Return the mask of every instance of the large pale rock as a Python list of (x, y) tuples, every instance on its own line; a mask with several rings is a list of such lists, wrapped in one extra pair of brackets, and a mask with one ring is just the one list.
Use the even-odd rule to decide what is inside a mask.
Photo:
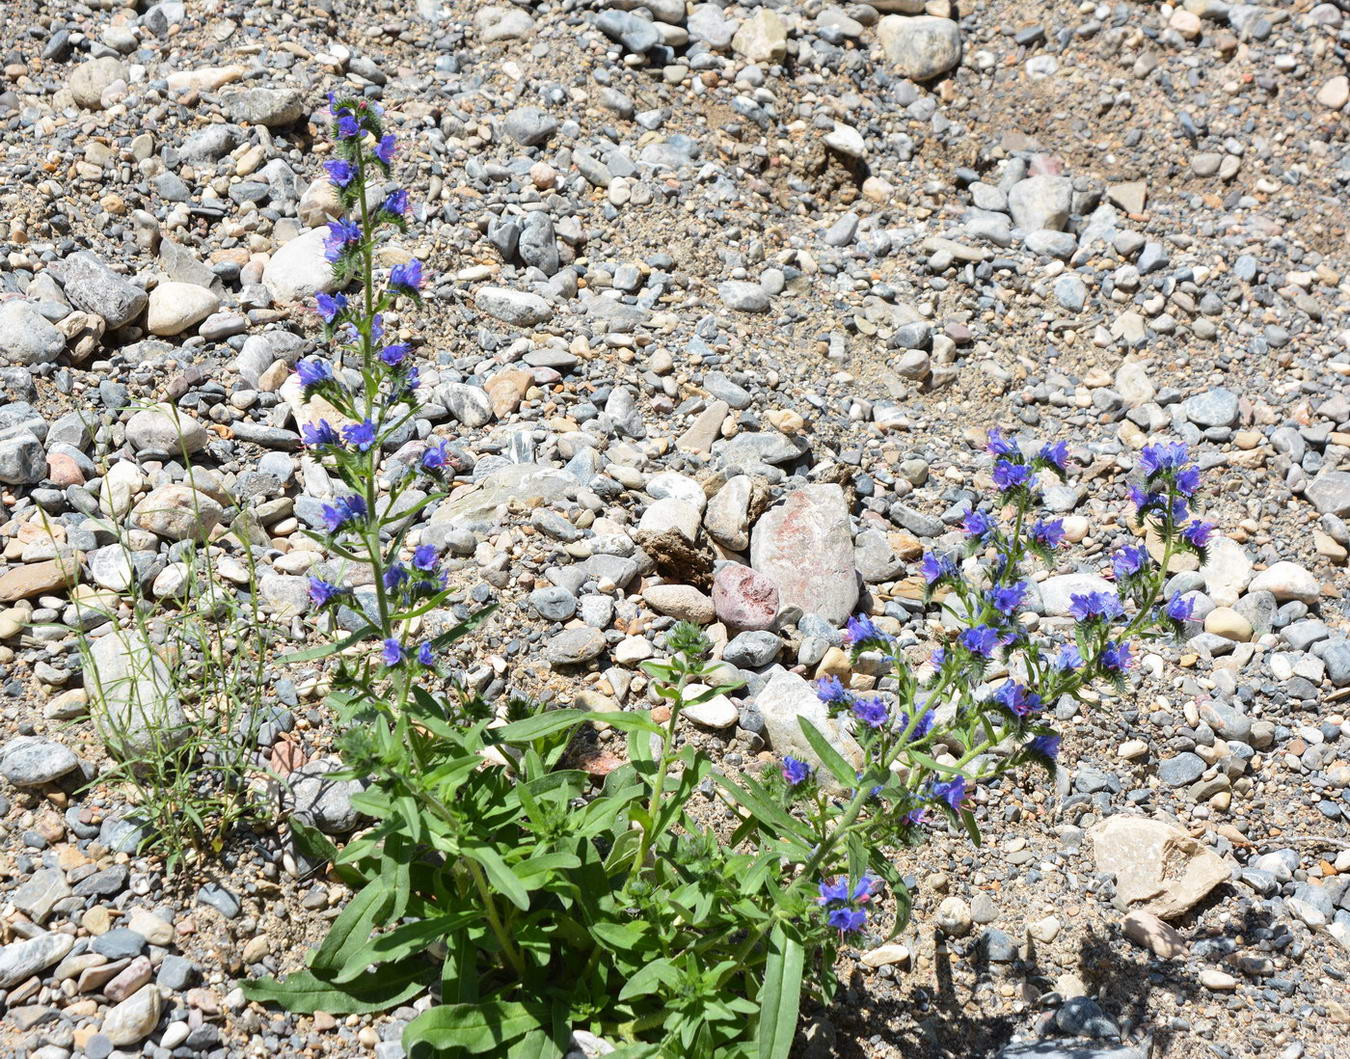
[(779, 63), (786, 57), (787, 34), (786, 27), (782, 19), (775, 11), (762, 7), (743, 22), (732, 39), (733, 51), (748, 61), (754, 63)]
[(1304, 567), (1289, 561), (1280, 561), (1255, 576), (1250, 583), (1250, 592), (1268, 591), (1272, 593), (1278, 602), (1297, 600), (1310, 605), (1317, 602), (1321, 594), (1321, 587), (1316, 577)]
[(208, 317), (220, 307), (220, 298), (213, 292), (205, 287), (190, 283), (169, 281), (160, 284), (148, 295), (147, 328), (152, 334), (168, 337), (179, 335)]
[(479, 288), (475, 293), (474, 301), (477, 308), (491, 317), (521, 328), (530, 327), (548, 321), (554, 313), (545, 298), (533, 293), (491, 286)]
[(1177, 826), (1164, 821), (1132, 816), (1112, 816), (1094, 826), (1088, 833), (1092, 839), (1097, 871), (1115, 874), (1117, 895), (1127, 904), (1139, 906), (1163, 919), (1173, 919), (1183, 915), (1201, 901), (1215, 887), (1228, 880), (1232, 865)]
[(1052, 576), (1039, 584), (1044, 610), (1047, 615), (1060, 617), (1068, 616), (1072, 595), (1085, 595), (1096, 592), (1103, 592), (1114, 595), (1116, 591), (1115, 585), (1100, 576), (1081, 573)]
[(61, 283), (66, 296), (75, 307), (102, 317), (109, 328), (121, 327), (133, 321), (145, 309), (148, 299), (145, 290), (114, 272), (99, 258), (90, 251), (79, 251), (52, 265), (49, 270)]
[(183, 452), (194, 454), (206, 446), (211, 436), (197, 420), (167, 404), (160, 403), (134, 413), (126, 427), (127, 440), (137, 452), (149, 451), (177, 456)]
[(162, 999), (158, 985), (147, 984), (107, 1012), (102, 1025), (102, 1032), (115, 1047), (135, 1044), (149, 1035), (157, 1026), (162, 1011)]
[(66, 347), (66, 337), (29, 302), (17, 299), (0, 303), (0, 354), (14, 364), (31, 365), (51, 363), (57, 359)]
[(273, 128), (289, 126), (299, 120), (305, 112), (304, 99), (299, 91), (294, 89), (272, 89), (259, 87), (233, 92), (223, 97), (222, 102), (230, 120), (243, 124), (255, 124)]
[(220, 504), (210, 497), (188, 485), (172, 484), (153, 489), (132, 510), (130, 520), (136, 527), (173, 541), (191, 540), (204, 541), (222, 520), (224, 513)]
[(71, 560), (56, 558), (37, 562), (23, 564), (10, 569), (0, 576), (0, 603), (10, 603), (70, 587), (79, 578), (79, 563)]
[(1232, 607), (1252, 580), (1252, 562), (1241, 544), (1229, 538), (1218, 537), (1208, 545), (1207, 559), (1199, 571), (1205, 582), (1205, 590), (1218, 607)]
[(40, 934), (32, 939), (15, 941), (0, 948), (0, 989), (8, 989), (59, 962), (73, 947), (75, 939), (71, 934), (51, 932)]
[(166, 664), (138, 630), (119, 630), (92, 641), (85, 670), (86, 685), (91, 697), (91, 712), (100, 735), (112, 753), (126, 759), (168, 750), (181, 745), (188, 735), (187, 722)]
[(831, 484), (816, 484), (803, 487), (788, 495), (783, 503), (767, 511), (754, 526), (751, 542), (751, 566), (774, 582), (779, 591), (781, 606), (796, 606), (840, 626), (849, 617), (859, 598), (848, 509), (842, 488)]
[(78, 66), (70, 76), (68, 84), (76, 103), (84, 109), (102, 109), (102, 97), (105, 90), (119, 80), (125, 80), (127, 73), (125, 64), (110, 55), (86, 61)]
[(1045, 229), (1061, 231), (1067, 226), (1072, 202), (1072, 182), (1066, 177), (1042, 174), (1017, 182), (1008, 193), (1009, 208), (1016, 225), (1023, 230), (1029, 232)]
[(821, 782), (835, 786), (827, 771), (820, 770), (821, 761), (802, 733), (799, 718), (805, 717), (822, 733), (833, 747), (854, 767), (861, 767), (863, 756), (862, 749), (840, 721), (831, 718), (812, 685), (798, 675), (781, 669), (770, 680), (756, 697), (755, 704), (765, 724), (765, 734), (775, 754), (781, 757), (789, 755), (807, 762), (817, 769)]
[(325, 257), (325, 241), (328, 231), (324, 228), (316, 228), (303, 233), (285, 244), (272, 255), (263, 271), (262, 282), (277, 302), (290, 302), (306, 300), (319, 291), (330, 293), (338, 288), (331, 264)]
[(889, 15), (879, 20), (877, 32), (885, 56), (895, 73), (915, 81), (926, 81), (944, 74), (958, 65), (962, 52), (961, 34), (958, 25), (950, 19), (930, 16), (908, 17)]
[(576, 492), (578, 481), (564, 472), (537, 464), (512, 464), (488, 474), (469, 489), (464, 490), (437, 507), (430, 520), (433, 525), (447, 523), (459, 529), (484, 530), (497, 528), (503, 513), (513, 503), (526, 510), (542, 503), (560, 500)]

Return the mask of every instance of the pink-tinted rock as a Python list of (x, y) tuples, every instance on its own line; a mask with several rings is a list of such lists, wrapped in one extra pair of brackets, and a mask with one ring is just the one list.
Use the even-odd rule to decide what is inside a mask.
[(778, 505), (763, 514), (754, 527), (751, 542), (751, 566), (778, 586), (781, 607), (797, 606), (805, 613), (815, 614), (837, 626), (843, 624), (855, 608), (859, 595), (848, 506), (842, 488), (833, 484), (814, 484), (797, 489)]
[(55, 485), (62, 487), (85, 484), (85, 476), (73, 458), (66, 453), (49, 453), (47, 457), (48, 467), (48, 478)]
[(717, 618), (729, 626), (742, 631), (771, 629), (779, 607), (779, 590), (769, 578), (744, 565), (731, 563), (723, 566), (713, 578), (712, 598)]

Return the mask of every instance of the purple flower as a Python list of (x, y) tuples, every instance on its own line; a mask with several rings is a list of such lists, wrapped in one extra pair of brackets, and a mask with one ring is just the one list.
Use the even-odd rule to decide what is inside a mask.
[(932, 780), (929, 789), (930, 796), (947, 804), (953, 812), (959, 812), (966, 795), (967, 782), (964, 776), (957, 775), (945, 781)]
[[(1179, 496), (1173, 498), (1171, 505), (1171, 516), (1174, 523), (1180, 525), (1188, 519), (1189, 513), (1186, 498)], [(1160, 510), (1163, 505), (1160, 503)]]
[(1188, 456), (1187, 445), (1179, 442), (1170, 444), (1163, 443), (1146, 446), (1141, 450), (1140, 467), (1146, 477), (1151, 478), (1168, 471), (1177, 471), (1186, 463)]
[(415, 549), (412, 561), (413, 567), (421, 572), (428, 573), (434, 571), (437, 563), (438, 555), (436, 547), (431, 544), (422, 544)]
[(834, 705), (846, 702), (848, 694), (838, 676), (830, 675), (819, 679), (816, 683), (816, 693), (820, 701), (828, 705)]
[(1043, 445), (1038, 454), (1039, 459), (1061, 471), (1066, 469), (1068, 457), (1068, 447), (1066, 442), (1062, 441), (1055, 443), (1047, 443)]
[(343, 435), (346, 441), (362, 452), (367, 452), (376, 442), (376, 430), (371, 420), (367, 418), (356, 424), (349, 425), (343, 428)]
[(966, 514), (963, 520), (963, 528), (966, 534), (981, 541), (986, 541), (997, 532), (997, 521), (985, 513), (971, 508)]
[(1031, 740), (1028, 745), (1028, 749), (1036, 754), (1052, 760), (1056, 758), (1060, 747), (1061, 739), (1058, 735), (1040, 735)]
[(380, 351), (378, 355), (381, 362), (390, 367), (395, 367), (399, 366), (411, 350), (411, 345), (407, 343), (398, 343), (385, 346)]
[(946, 652), (944, 648), (939, 647), (933, 650), (930, 656), (930, 662), (932, 666), (939, 669), (945, 664), (947, 656)]
[(1117, 580), (1124, 580), (1138, 573), (1144, 566), (1148, 559), (1148, 553), (1143, 547), (1135, 546), (1126, 546), (1116, 553), (1113, 559), (1113, 570)]
[(355, 177), (357, 172), (356, 168), (352, 163), (339, 159), (325, 161), (324, 167), (332, 183), (339, 188), (346, 189)]
[(997, 586), (988, 592), (988, 601), (997, 612), (1006, 616), (1011, 616), (1021, 604), (1028, 589), (1028, 584), (1024, 581), (1020, 581), (1008, 586)]
[(325, 419), (320, 419), (317, 424), (307, 424), (302, 427), (302, 439), (305, 445), (311, 448), (323, 448), (341, 445), (341, 439), (336, 429)]
[(366, 502), (359, 496), (350, 494), (336, 500), (332, 505), (323, 505), (322, 512), (326, 527), (330, 533), (336, 533), (349, 524), (367, 516)]
[(1048, 520), (1038, 519), (1031, 527), (1030, 534), (1033, 541), (1047, 548), (1055, 548), (1064, 540), (1065, 532), (1062, 520), (1058, 519)]
[(396, 146), (396, 137), (392, 134), (387, 134), (382, 137), (374, 150), (375, 155), (383, 164), (388, 165), (392, 162)]
[(973, 654), (990, 658), (1001, 642), (1001, 637), (997, 630), (989, 626), (981, 625), (963, 630), (959, 638), (961, 644)]
[(421, 665), (429, 667), (434, 665), (435, 659), (433, 648), (429, 642), (424, 642), (419, 647), (417, 653), (417, 660)]
[(1131, 647), (1129, 643), (1119, 643), (1109, 640), (1104, 647), (1100, 656), (1100, 662), (1103, 668), (1111, 672), (1122, 672), (1133, 664), (1133, 660), (1131, 656)]
[(348, 249), (361, 238), (361, 229), (356, 222), (345, 219), (340, 219), (328, 222), (328, 234), (325, 239), (325, 258), (331, 262), (337, 262)]
[(924, 555), (921, 564), (921, 570), (926, 581), (931, 586), (942, 580), (956, 575), (956, 567), (953, 558), (948, 555), (936, 554), (931, 552)]
[(1052, 667), (1058, 671), (1065, 672), (1080, 668), (1083, 664), (1083, 659), (1077, 646), (1073, 644), (1064, 644), (1051, 663)]
[(866, 914), (864, 910), (846, 906), (840, 906), (830, 910), (827, 917), (827, 922), (842, 933), (860, 930), (866, 923)]
[[(916, 722), (910, 736), (910, 741), (917, 741), (925, 737), (931, 730), (935, 722), (935, 711), (929, 709)], [(902, 731), (911, 724), (909, 714), (901, 712), (899, 719), (899, 724)]]
[(1211, 523), (1195, 520), (1188, 524), (1182, 531), (1182, 538), (1188, 543), (1197, 548), (1204, 548), (1213, 536), (1215, 525)]
[(1108, 620), (1119, 618), (1123, 615), (1123, 607), (1117, 595), (1106, 592), (1092, 592), (1085, 594), (1071, 594), (1070, 599), (1069, 615), (1079, 621)]
[(1006, 437), (999, 429), (995, 428), (988, 431), (987, 451), (998, 457), (1020, 457), (1020, 451), (1016, 440)]
[(307, 390), (320, 385), (333, 379), (332, 367), (326, 360), (315, 357), (298, 361), (296, 367), (297, 375), (302, 386)]
[(854, 888), (851, 896), (853, 901), (860, 903), (866, 903), (876, 892), (880, 885), (879, 880), (873, 876), (864, 874)]
[(395, 265), (391, 270), (389, 275), (388, 284), (391, 289), (411, 294), (419, 289), (423, 280), (421, 262), (415, 258), (404, 264)]
[(1145, 490), (1132, 484), (1129, 488), (1129, 497), (1140, 515), (1156, 508), (1162, 503), (1163, 497), (1161, 493)]
[(320, 292), (315, 295), (316, 307), (319, 314), (325, 325), (332, 325), (335, 320), (345, 309), (348, 303), (346, 297), (340, 293), (332, 295)]
[(383, 335), (384, 331), (382, 314), (377, 314), (371, 319), (370, 332), (371, 342), (378, 341)]
[(789, 786), (794, 787), (806, 781), (810, 777), (811, 768), (808, 763), (790, 756), (783, 758), (782, 769), (783, 778)]
[(408, 192), (404, 189), (397, 189), (387, 195), (382, 206), (385, 211), (396, 216), (402, 216), (406, 213), (408, 206)]
[(400, 664), (404, 659), (404, 649), (395, 638), (390, 638), (383, 641), (381, 656), (383, 664), (387, 667), (394, 667)]
[(396, 591), (408, 580), (409, 576), (407, 569), (401, 562), (396, 561), (384, 570), (382, 581), (386, 590)]
[(360, 132), (360, 127), (354, 116), (344, 110), (337, 116), (337, 134), (340, 138), (349, 139), (358, 136)]
[(824, 905), (834, 902), (848, 902), (850, 892), (847, 879), (840, 878), (832, 882), (820, 881), (818, 885), (819, 895), (817, 899), (818, 904)]
[(1198, 468), (1188, 467), (1177, 471), (1174, 479), (1178, 492), (1189, 497), (1199, 487), (1201, 476)]
[(1040, 710), (1044, 706), (1040, 696), (1032, 692), (1024, 686), (1012, 681), (1007, 681), (995, 692), (993, 699), (1019, 718)]
[(847, 642), (854, 645), (872, 641), (890, 641), (889, 637), (878, 628), (869, 616), (863, 615), (856, 615), (849, 618), (847, 622), (844, 637)]
[(314, 576), (309, 576), (309, 597), (316, 607), (322, 608), (329, 604), (343, 593), (345, 589)]
[(1167, 618), (1175, 622), (1181, 623), (1191, 620), (1194, 609), (1194, 599), (1184, 597), (1178, 593), (1174, 593), (1166, 602), (1164, 612)]
[(995, 464), (992, 477), (995, 485), (1000, 491), (1005, 492), (1024, 485), (1030, 479), (1032, 472), (1031, 468), (1027, 466), (1013, 463), (1004, 459), (1000, 459)]
[(887, 719), (889, 715), (889, 710), (886, 703), (880, 698), (874, 697), (867, 699), (861, 699), (854, 702), (852, 706), (852, 712), (857, 719), (873, 729), (880, 727)]
[(446, 468), (450, 455), (446, 440), (437, 440), (425, 449), (421, 458), (421, 463), (424, 469), (431, 471), (438, 471)]

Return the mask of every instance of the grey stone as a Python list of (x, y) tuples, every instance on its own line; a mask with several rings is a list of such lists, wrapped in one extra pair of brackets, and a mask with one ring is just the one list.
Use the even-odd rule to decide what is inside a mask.
[(520, 145), (533, 146), (547, 142), (557, 129), (557, 122), (546, 111), (534, 106), (523, 106), (510, 111), (504, 118), (502, 124), (507, 134)]
[(545, 299), (536, 294), (498, 287), (480, 287), (474, 294), (474, 304), (481, 311), (494, 318), (520, 328), (531, 327), (552, 319), (553, 311)]
[(54, 782), (77, 768), (80, 762), (75, 754), (63, 745), (49, 740), (26, 736), (20, 736), (10, 740), (0, 751), (0, 774), (15, 787), (26, 788), (36, 788)]
[(31, 939), (13, 942), (0, 948), (0, 989), (8, 989), (61, 961), (74, 946), (74, 935), (62, 933), (43, 933)]
[(852, 612), (858, 600), (858, 587), (853, 558), (853, 547), (848, 508), (842, 489), (838, 486), (821, 484), (802, 487), (787, 496), (783, 502), (762, 515), (751, 533), (751, 568), (771, 579), (778, 588), (782, 607), (797, 606), (805, 613), (815, 614), (840, 626)]
[(1008, 193), (1008, 202), (1010, 211), (1016, 226), (1029, 233), (1044, 229), (1062, 231), (1067, 224), (1072, 204), (1072, 182), (1066, 177), (1047, 175), (1038, 175), (1017, 182)]
[(46, 453), (40, 440), (26, 429), (5, 431), (6, 436), (0, 437), (0, 483), (12, 485), (34, 485), (46, 479), (47, 469)]
[(22, 365), (34, 365), (54, 362), (66, 348), (66, 338), (35, 306), (25, 300), (16, 299), (0, 303), (0, 353), (12, 363)]
[(577, 600), (573, 594), (560, 586), (551, 586), (537, 589), (531, 593), (529, 599), (531, 607), (541, 616), (550, 621), (560, 622), (568, 620), (575, 615), (577, 608)]
[(761, 313), (767, 311), (770, 305), (771, 299), (767, 291), (758, 283), (738, 280), (728, 280), (718, 285), (718, 293), (724, 305), (733, 310), (749, 313)]
[(544, 646), (544, 658), (553, 665), (569, 666), (581, 664), (591, 660), (603, 653), (606, 647), (605, 637), (599, 630), (588, 626), (579, 628), (565, 630), (550, 639)]
[[(819, 770), (822, 763), (802, 732), (799, 719), (805, 717), (819, 730), (852, 767), (860, 767), (863, 758), (862, 749), (840, 721), (829, 717), (827, 709), (816, 694), (814, 687), (798, 675), (778, 668), (769, 681), (755, 697), (755, 707), (763, 719), (767, 741), (779, 757), (790, 755), (806, 761)], [(830, 786), (836, 785), (827, 771), (819, 771), (820, 781)]]
[(1158, 776), (1160, 781), (1171, 787), (1180, 787), (1195, 781), (1205, 770), (1205, 763), (1201, 758), (1191, 752), (1184, 752), (1158, 763)]
[(547, 213), (537, 210), (527, 214), (519, 232), (517, 251), (522, 261), (551, 277), (559, 271), (560, 261), (554, 226)]
[(1304, 494), (1319, 513), (1344, 517), (1350, 514), (1350, 472), (1335, 470), (1324, 470), (1306, 484)]
[(877, 34), (887, 61), (895, 73), (915, 81), (927, 81), (951, 70), (960, 62), (962, 51), (961, 33), (957, 24), (949, 19), (923, 15), (912, 17), (887, 15), (878, 22)]
[(111, 751), (119, 756), (132, 759), (181, 745), (188, 735), (187, 720), (180, 705), (169, 669), (137, 630), (119, 630), (95, 639), (89, 649), (85, 669), (86, 685), (91, 695), (91, 713), (101, 736)]
[(766, 631), (748, 631), (740, 633), (727, 643), (723, 651), (723, 661), (740, 668), (751, 669), (760, 669), (768, 665), (777, 658), (782, 646), (781, 639), (775, 632)]
[(343, 765), (337, 758), (319, 758), (304, 765), (289, 774), (286, 779), (293, 814), (326, 834), (341, 835), (352, 831), (362, 818), (361, 813), (352, 805), (352, 797), (364, 791), (364, 785), (360, 780), (342, 777)]
[(135, 320), (145, 309), (149, 298), (146, 291), (110, 269), (91, 251), (79, 251), (50, 266), (50, 270), (61, 283), (66, 296), (76, 307), (98, 315), (105, 320), (109, 328), (119, 328)]
[(252, 124), (275, 128), (289, 126), (298, 121), (305, 113), (305, 102), (300, 92), (294, 89), (249, 88), (224, 95), (221, 100), (229, 120), (242, 124)]
[(1228, 427), (1236, 423), (1239, 415), (1239, 399), (1236, 394), (1224, 387), (1215, 387), (1203, 393), (1195, 395), (1185, 400), (1182, 405), (1182, 411), (1191, 422), (1201, 427)]

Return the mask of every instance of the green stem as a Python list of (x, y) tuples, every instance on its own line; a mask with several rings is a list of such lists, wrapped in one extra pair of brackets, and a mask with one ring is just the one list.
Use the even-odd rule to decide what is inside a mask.
[(465, 857), (464, 859), (482, 901), (491, 928), (503, 952), (504, 958), (522, 982), (525, 976), (525, 969), (522, 957), (512, 942), (502, 923), (498, 913), (496, 903), (488, 886), (480, 866), (472, 858)]
[(671, 714), (668, 721), (651, 793), (646, 808), (647, 822), (643, 827), (637, 853), (629, 871), (628, 880), (632, 880), (645, 864), (654, 836), (656, 814), (665, 789), (666, 772), (674, 739), (676, 724), (683, 705), (683, 696), (689, 674), (687, 669), (682, 668), (679, 680), (675, 688), (676, 695), (671, 704)]

